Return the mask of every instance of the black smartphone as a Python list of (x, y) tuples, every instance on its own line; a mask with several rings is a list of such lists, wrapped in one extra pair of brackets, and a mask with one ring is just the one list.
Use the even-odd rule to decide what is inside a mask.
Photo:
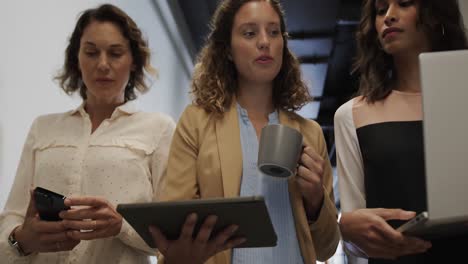
[(70, 207), (64, 205), (64, 201), (66, 197), (62, 195), (40, 187), (36, 187), (34, 190), (34, 196), (36, 208), (38, 211), (41, 219), (47, 221), (58, 221), (63, 220), (58, 216), (61, 211), (70, 209)]

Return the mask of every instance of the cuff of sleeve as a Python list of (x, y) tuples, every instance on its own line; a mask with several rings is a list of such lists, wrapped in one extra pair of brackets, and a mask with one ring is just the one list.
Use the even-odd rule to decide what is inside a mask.
[(346, 254), (348, 255), (352, 255), (356, 257), (368, 259), (368, 257), (366, 253), (357, 246), (351, 242), (345, 241), (343, 241), (343, 248)]
[(316, 246), (317, 259), (320, 261), (324, 261), (329, 258), (334, 254), (339, 243), (340, 238), (340, 234), (339, 229), (337, 223), (337, 217), (336, 208), (333, 201), (330, 198), (326, 191), (324, 191), (324, 197), (321, 209), (317, 218), (315, 221), (309, 221), (309, 228), (312, 234), (312, 237)]
[(10, 228), (6, 228), (5, 231), (7, 232), (2, 232), (2, 236), (0, 244), (0, 252), (3, 252), (0, 255), (2, 259), (6, 263), (13, 263), (17, 264), (24, 263), (30, 263), (31, 257), (37, 255), (35, 254), (30, 254), (26, 256), (20, 256), (16, 250), (9, 244), (8, 239), (9, 235), (13, 229), (18, 225), (15, 224), (10, 226), (12, 227)]
[[(138, 246), (143, 246), (143, 249), (146, 245), (146, 244), (136, 231), (133, 228), (125, 219), (122, 219), (122, 226), (120, 232), (116, 237), (123, 242), (128, 245), (136, 246), (138, 249)], [(141, 245), (135, 245), (135, 237), (138, 240), (142, 240), (137, 242), (142, 242)], [(136, 243), (136, 244), (140, 244), (141, 243)]]
[(117, 238), (127, 245), (140, 250), (148, 255), (155, 255), (157, 250), (153, 248), (150, 248), (146, 243), (141, 237), (125, 219), (123, 219), (122, 222), (122, 226), (120, 232), (116, 237)]
[(8, 248), (5, 251), (5, 256), (2, 257), (3, 260), (5, 260), (5, 263), (9, 263), (20, 264), (25, 263), (23, 264), (30, 263), (31, 257), (32, 256), (36, 254), (32, 254), (27, 256), (19, 256), (17, 252), (6, 242)]
[(128, 222), (124, 219), (122, 219), (122, 226), (120, 231), (118, 235), (117, 234), (117, 238), (122, 239), (129, 236), (130, 231), (131, 233), (132, 228)]
[[(356, 245), (353, 243), (349, 241), (346, 241), (342, 239), (343, 243), (343, 249), (346, 255), (350, 255), (356, 257), (367, 259), (368, 259), (368, 255), (361, 249)], [(338, 218), (338, 225), (340, 226), (341, 217), (341, 213)], [(341, 234), (341, 227), (340, 230), (340, 236), (343, 238)]]
[(157, 264), (163, 264), (165, 263), (165, 259), (163, 254), (159, 251), (158, 251), (156, 255), (157, 259)]
[[(311, 228), (324, 225), (326, 222), (330, 221), (330, 217), (333, 213), (331, 212), (336, 212), (336, 209), (333, 202), (330, 199), (324, 187), (324, 197), (322, 205), (316, 220), (313, 221), (308, 219), (308, 222)], [(333, 217), (335, 222), (337, 218), (337, 217), (336, 213)]]

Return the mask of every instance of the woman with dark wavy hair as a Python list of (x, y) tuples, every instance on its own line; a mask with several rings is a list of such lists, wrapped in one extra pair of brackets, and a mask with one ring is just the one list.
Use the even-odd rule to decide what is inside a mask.
[[(310, 101), (308, 90), (301, 77), (298, 61), (288, 48), (285, 20), (278, 0), (225, 0), (220, 3), (212, 20), (210, 34), (197, 60), (192, 85), (194, 104), (187, 107), (179, 120), (171, 147), (167, 177), (164, 183), (161, 198), (166, 200), (263, 195), (278, 237), (278, 245), (272, 248), (237, 249), (220, 252), (206, 262), (219, 264), (230, 263), (314, 263), (318, 259), (323, 261), (331, 257), (336, 249), (339, 238), (332, 186), (332, 173), (321, 128), (316, 122), (302, 118), (294, 112)], [(278, 123), (295, 128), (303, 134), (305, 146), (296, 175), (287, 179), (275, 179), (262, 173), (257, 169), (258, 139), (264, 126)], [(204, 240), (202, 245), (214, 249), (194, 263), (202, 263), (212, 255), (232, 246), (219, 245), (213, 246), (214, 240)], [(183, 249), (166, 243), (163, 238), (164, 246), (159, 247), (163, 255), (182, 254)], [(194, 244), (198, 241), (188, 241)]]
[(421, 87), (418, 56), (424, 52), (456, 50), (468, 48), (463, 22), (456, 0), (441, 1), (437, 0), (365, 0), (363, 7), (363, 12), (357, 35), (358, 52), (355, 67), (360, 76), (359, 96), (350, 100), (338, 109), (335, 115), (335, 128), (339, 182), (342, 208), (343, 212), (340, 221), (340, 228), (348, 253), (369, 259), (357, 259), (358, 263), (454, 263), (459, 259), (465, 258), (463, 250), (468, 241), (468, 236), (428, 241), (404, 235), (394, 229), (403, 222), (426, 210), (422, 126)]
[[(80, 15), (66, 49), (63, 71), (57, 78), (65, 91), (70, 95), (78, 90), (84, 102), (78, 107), (71, 111), (40, 116), (33, 123), (24, 147), (13, 186), (4, 210), (0, 217), (0, 260), (4, 263), (150, 263), (149, 255), (155, 255), (155, 249), (149, 247), (115, 209), (118, 203), (147, 202), (155, 201), (159, 191), (159, 182), (165, 176), (169, 147), (175, 125), (171, 118), (159, 113), (147, 113), (139, 111), (132, 101), (136, 97), (135, 90), (142, 92), (148, 89), (145, 78), (146, 73), (155, 72), (150, 64), (150, 52), (148, 46), (135, 22), (122, 10), (112, 5), (106, 4), (85, 11)], [(69, 197), (63, 202), (72, 209), (60, 213), (60, 221), (50, 222), (39, 217), (34, 198), (29, 189), (40, 186)]]

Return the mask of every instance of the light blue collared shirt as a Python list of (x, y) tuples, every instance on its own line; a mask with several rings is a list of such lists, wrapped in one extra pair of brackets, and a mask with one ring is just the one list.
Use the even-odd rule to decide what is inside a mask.
[[(272, 222), (278, 238), (277, 246), (266, 248), (255, 248), (233, 249), (232, 262), (234, 264), (266, 263), (270, 264), (303, 264), (303, 261), (298, 242), (290, 200), (287, 179), (271, 177), (258, 170), (257, 165), (258, 152), (259, 144), (255, 130), (248, 117), (247, 111), (238, 105), (239, 120), (243, 162), (243, 170), (241, 184), (240, 196), (264, 196), (267, 208)], [(269, 115), (269, 124), (279, 124), (278, 112), (275, 111)]]

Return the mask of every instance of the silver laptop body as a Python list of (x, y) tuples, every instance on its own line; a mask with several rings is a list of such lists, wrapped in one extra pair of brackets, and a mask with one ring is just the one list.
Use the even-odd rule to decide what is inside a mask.
[(441, 237), (468, 233), (468, 84), (468, 50), (426, 53), (419, 55), (422, 85), (423, 115), (423, 127), (427, 200), (428, 211), (422, 213), (397, 229), (406, 234), (430, 238)]

